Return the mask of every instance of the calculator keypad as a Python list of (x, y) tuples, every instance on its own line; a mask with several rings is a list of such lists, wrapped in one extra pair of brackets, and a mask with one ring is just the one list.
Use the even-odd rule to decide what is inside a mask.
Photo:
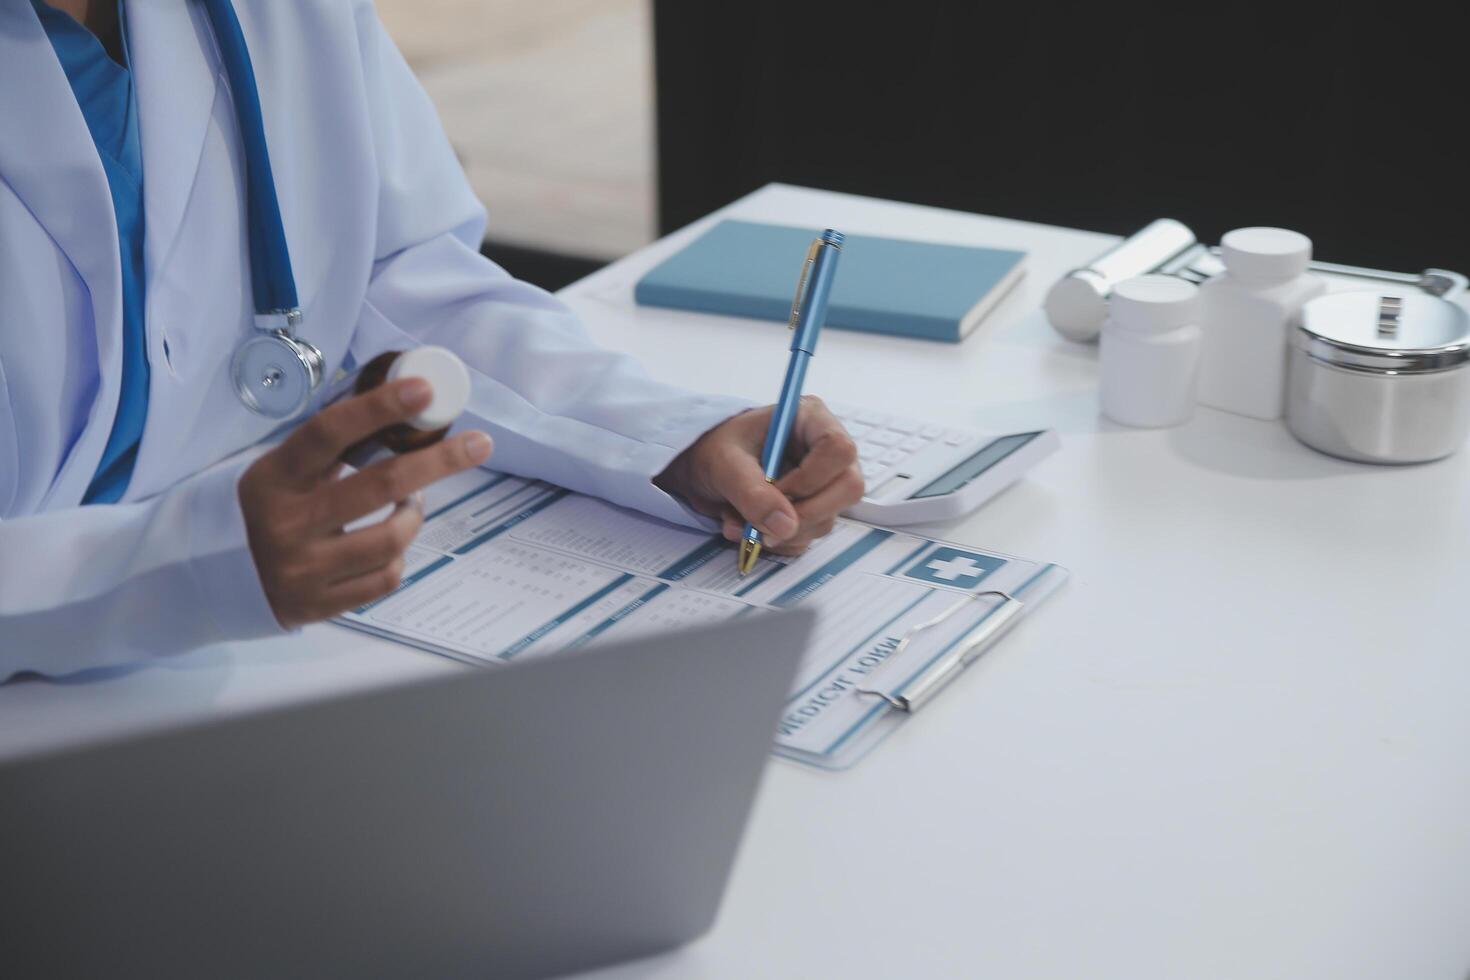
[(869, 410), (851, 411), (842, 408), (829, 406), (856, 443), (862, 472), (869, 490), (873, 490), (902, 468), (906, 462), (937, 443), (950, 447), (962, 446), (975, 438), (973, 434), (907, 418), (887, 415)]

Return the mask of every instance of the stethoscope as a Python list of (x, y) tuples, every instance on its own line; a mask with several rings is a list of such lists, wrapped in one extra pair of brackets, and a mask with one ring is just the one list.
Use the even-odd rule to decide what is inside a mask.
[(320, 350), (298, 335), (302, 318), (264, 132), (261, 106), (253, 68), (241, 27), (230, 0), (202, 0), (213, 27), (230, 84), (244, 155), (247, 201), (248, 237), (256, 335), (245, 341), (234, 353), (231, 364), (232, 382), (243, 404), (257, 414), (274, 419), (287, 419), (301, 412), (322, 380), (326, 361)]

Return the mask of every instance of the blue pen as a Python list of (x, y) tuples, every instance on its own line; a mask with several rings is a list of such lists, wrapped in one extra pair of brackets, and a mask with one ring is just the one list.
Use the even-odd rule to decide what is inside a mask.
[[(797, 416), (807, 365), (813, 355), (818, 335), (825, 319), (827, 304), (845, 236), (828, 228), (811, 244), (803, 264), (791, 310), (789, 325), (793, 332), (788, 366), (779, 397), (768, 428), (762, 456), (762, 466), (768, 482), (775, 482), (789, 437)], [(742, 576), (753, 569), (761, 549), (760, 531), (747, 522), (739, 551), (738, 568)]]

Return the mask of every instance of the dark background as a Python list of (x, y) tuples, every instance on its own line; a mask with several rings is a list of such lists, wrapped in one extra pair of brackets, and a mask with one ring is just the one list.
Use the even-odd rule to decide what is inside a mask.
[(1212, 244), (1229, 228), (1270, 223), (1309, 233), (1320, 258), (1411, 272), (1433, 265), (1470, 273), (1470, 245), (1462, 228), (1468, 4), (1443, 14), (1412, 5), (1326, 6), (1280, 3), (1257, 10), (1221, 3), (1153, 9), (1055, 3), (894, 0), (877, 6), (768, 0), (655, 0), (660, 226), (666, 233), (769, 181), (781, 181), (1121, 234), (1162, 216), (1176, 217)]

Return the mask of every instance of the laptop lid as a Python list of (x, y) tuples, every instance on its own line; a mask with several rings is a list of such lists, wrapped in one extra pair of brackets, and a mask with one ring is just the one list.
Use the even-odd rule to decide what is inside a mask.
[(750, 615), (728, 623), (236, 717), (0, 763), (0, 922), (5, 922), (5, 965), (59, 974), (178, 976), (539, 976), (645, 955), (687, 942), (711, 926), (812, 618), (808, 612)]

